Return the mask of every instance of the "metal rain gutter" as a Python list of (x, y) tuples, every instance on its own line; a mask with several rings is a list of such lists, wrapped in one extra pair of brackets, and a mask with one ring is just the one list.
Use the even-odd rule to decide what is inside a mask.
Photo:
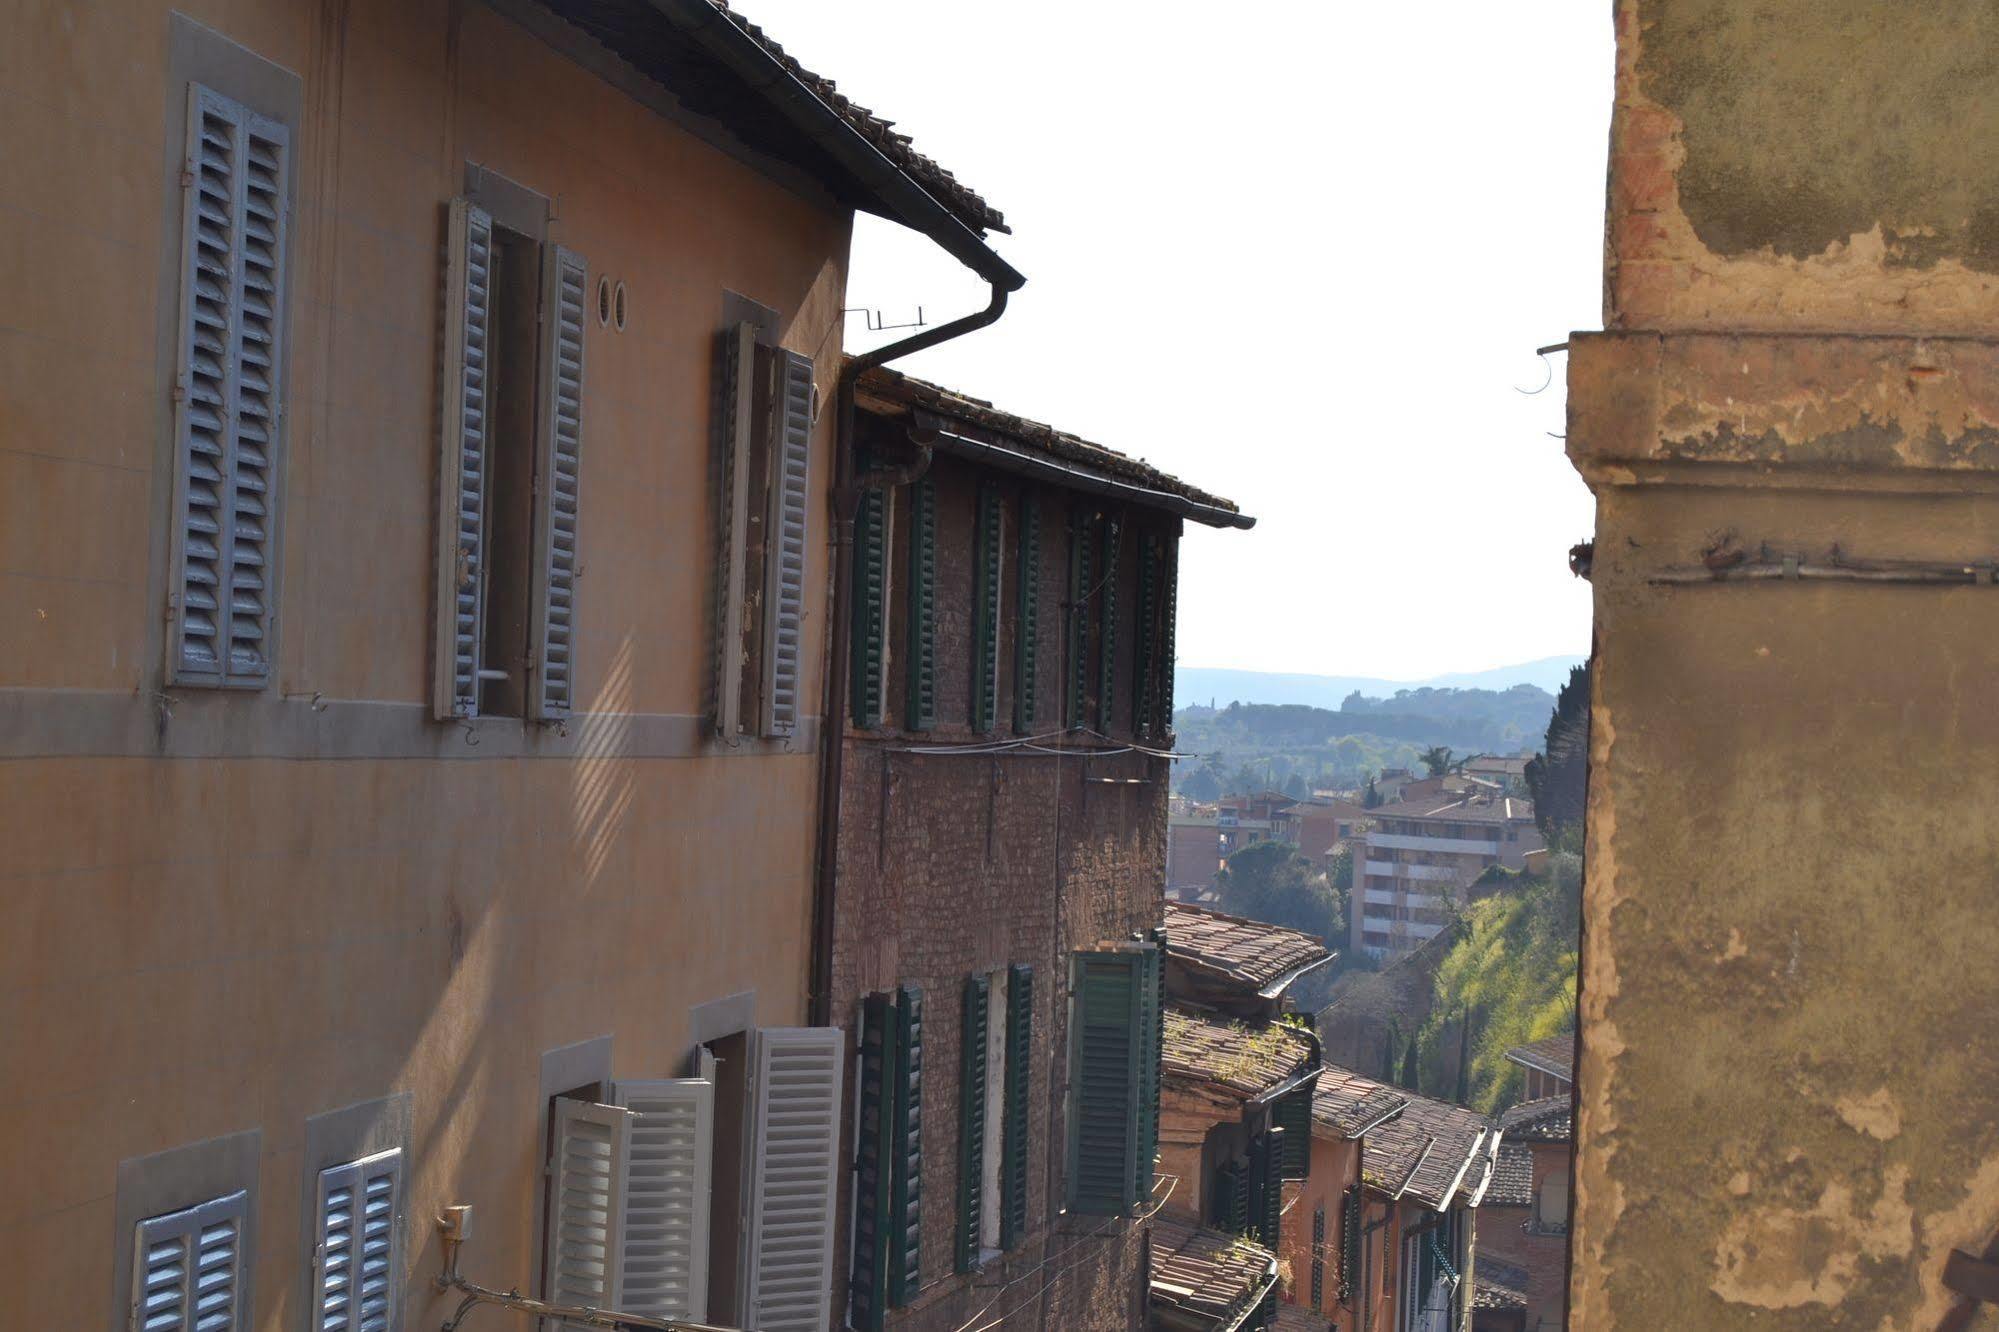
[(1267, 986), (1258, 992), (1259, 997), (1273, 999), (1280, 997), (1285, 989), (1307, 974), (1336, 960), (1339, 955), (1337, 951), (1329, 951), (1326, 956), (1295, 968), (1281, 975)]
[(1026, 278), (995, 253), (971, 227), (950, 211), (829, 106), (758, 41), (707, 0), (649, 0), (670, 25), (772, 102), (792, 124), (866, 185), (906, 226), (923, 233), (993, 286), (1012, 293), (1024, 286)]

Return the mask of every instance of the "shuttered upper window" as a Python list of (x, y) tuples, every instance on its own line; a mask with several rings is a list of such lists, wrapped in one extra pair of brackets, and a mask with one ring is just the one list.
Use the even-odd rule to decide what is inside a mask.
[(269, 682), (276, 625), (276, 544), (284, 418), (282, 396), (288, 243), (289, 133), (285, 126), (207, 88), (190, 87), (184, 165), (179, 327), (174, 400), (176, 474), (169, 595), (168, 678), (174, 684), (259, 688)]
[(245, 1302), (246, 1262), (244, 1229), (247, 1217), (248, 1193), (239, 1191), (192, 1207), (145, 1220), (136, 1227), (129, 1302), (129, 1326), (133, 1332), (247, 1332), (251, 1316)]
[(839, 1133), (844, 1036), (838, 1028), (764, 1028), (753, 1031), (749, 1055), (752, 1116), (748, 1144), (750, 1186), (744, 1209), (745, 1245), (741, 1270), (740, 1322), (763, 1332), (820, 1332), (828, 1325), (834, 1273), (832, 1248), (839, 1172), (843, 1164)]
[(979, 732), (990, 731), (996, 723), (999, 704), (1001, 607), (1003, 603), (1002, 557), (1004, 504), (997, 484), (984, 481), (978, 490), (974, 556), (973, 617), (973, 646), (971, 668), (972, 729)]
[(1109, 1215), (1127, 1212), (1150, 1194), (1156, 1157), (1160, 1047), (1161, 948), (1150, 941), (1076, 954), (1072, 960), (1071, 1086), (1073, 1090), (1068, 1147), (1068, 1193), (1072, 1210), (1086, 1214)]
[(313, 1249), (312, 1332), (393, 1332), (397, 1327), (397, 1294), (401, 1279), (402, 1151), (397, 1148), (319, 1172), (314, 1214), (317, 1229)]
[(921, 1203), (922, 994), (916, 988), (902, 985), (895, 993), (871, 995), (863, 1002), (856, 1182), (851, 1324), (862, 1332), (883, 1327), (886, 1309), (906, 1304), (920, 1286)]

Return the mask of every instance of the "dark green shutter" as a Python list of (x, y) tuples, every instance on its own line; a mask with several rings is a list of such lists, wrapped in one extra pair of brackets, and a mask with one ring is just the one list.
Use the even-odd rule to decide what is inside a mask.
[(1099, 625), (1097, 637), (1098, 695), (1098, 729), (1107, 736), (1117, 730), (1115, 715), (1115, 689), (1116, 633), (1119, 549), (1123, 519), (1111, 514), (1099, 523), (1101, 550), (1097, 611)]
[(1341, 1246), (1339, 1275), (1341, 1303), (1350, 1303), (1355, 1297), (1358, 1278), (1362, 1223), (1361, 1216), (1363, 1195), (1360, 1185), (1354, 1185), (1345, 1190), (1342, 1197), (1341, 1218)]
[(1261, 1244), (1275, 1251), (1279, 1245), (1282, 1208), (1282, 1171), (1285, 1132), (1281, 1128), (1273, 1127), (1263, 1134), (1263, 1149), (1256, 1163), (1260, 1171), (1256, 1213), (1253, 1219), (1257, 1227), (1256, 1236)]
[(1144, 1009), (1143, 996), (1150, 988), (1139, 951), (1079, 952), (1072, 960), (1075, 1023), (1071, 1035), (1071, 1078), (1073, 1117), (1068, 1144), (1070, 1210), (1087, 1215), (1123, 1214), (1134, 1203), (1141, 1120), (1138, 1111), (1144, 1041), (1140, 1037)]
[(1326, 1267), (1324, 1253), (1327, 1230), (1325, 1206), (1322, 1201), (1315, 1207), (1312, 1226), (1310, 1277), (1310, 1307), (1316, 1311), (1323, 1309), (1324, 1297), (1324, 1281)]
[(1161, 605), (1162, 630), (1156, 671), (1158, 694), (1156, 736), (1162, 740), (1173, 735), (1173, 725), (1176, 651), (1177, 599), (1177, 537), (1163, 538)]
[(958, 1207), (954, 1228), (956, 1272), (969, 1272), (977, 1266), (980, 1249), (981, 1216), (984, 1202), (984, 1142), (986, 1119), (989, 986), (985, 975), (968, 976), (963, 993), (961, 1024), (961, 1061), (958, 1170), (959, 1174)]
[(1141, 954), (1140, 1009), (1137, 1027), (1141, 1046), (1137, 1111), (1139, 1126), (1133, 1197), (1143, 1202), (1152, 1192), (1157, 1159), (1160, 1118), (1160, 1077), (1163, 1034), (1165, 930), (1156, 928), (1148, 934), (1154, 946)]
[(1086, 709), (1091, 672), (1088, 655), (1093, 586), (1092, 561), (1093, 512), (1080, 507), (1072, 511), (1069, 532), (1069, 562), (1068, 605), (1066, 609), (1066, 725), (1072, 729), (1086, 726)]
[(1038, 648), (1039, 644), (1038, 601), (1041, 574), (1040, 557), (1040, 505), (1033, 496), (1024, 496), (1021, 505), (1017, 547), (1016, 612), (1014, 651), (1014, 728), (1017, 733), (1030, 734), (1036, 718)]
[(1278, 1099), (1272, 1106), (1272, 1122), (1284, 1130), (1284, 1148), (1281, 1165), (1282, 1177), (1291, 1180), (1303, 1180), (1309, 1176), (1313, 1087), (1309, 1083), (1294, 1089)]
[(855, 517), (851, 659), (851, 709), (856, 727), (876, 727), (881, 719), (883, 666), (886, 637), (887, 508), (883, 490), (863, 490)]
[(1012, 964), (1008, 974), (1005, 1076), (1002, 1134), (1001, 1189), (1001, 1248), (1010, 1249), (1025, 1238), (1027, 1227), (1029, 1086), (1031, 1077), (1033, 968), (1023, 964)]
[(897, 1307), (908, 1302), (920, 1286), (921, 1180), (922, 995), (919, 989), (905, 985), (898, 988), (893, 1115), (894, 1163), (888, 1241), (890, 1247), (889, 1302)]
[(1210, 1211), (1219, 1228), (1230, 1234), (1247, 1235), (1250, 1229), (1250, 1165), (1245, 1157), (1237, 1157), (1217, 1168), (1215, 1199)]
[(1139, 544), (1137, 621), (1134, 642), (1134, 685), (1133, 730), (1141, 738), (1150, 738), (1157, 733), (1157, 659), (1161, 627), (1159, 588), (1161, 573), (1160, 537), (1152, 533), (1144, 533)]
[(906, 730), (930, 730), (935, 724), (934, 595), (936, 561), (935, 481), (927, 475), (910, 485), (911, 508), (907, 566), (908, 578), (906, 637), (906, 696), (904, 722)]
[(987, 481), (979, 487), (976, 541), (971, 704), (973, 730), (987, 732), (996, 724), (999, 683), (998, 639), (1001, 603), (1002, 505), (998, 486)]
[(886, 1221), (890, 1213), (892, 1178), (890, 1141), (893, 1115), (890, 1104), (893, 1057), (894, 1007), (886, 994), (867, 995), (862, 1006), (856, 1165), (856, 1198), (851, 1285), (852, 1325), (861, 1332), (880, 1330), (887, 1305), (889, 1258)]

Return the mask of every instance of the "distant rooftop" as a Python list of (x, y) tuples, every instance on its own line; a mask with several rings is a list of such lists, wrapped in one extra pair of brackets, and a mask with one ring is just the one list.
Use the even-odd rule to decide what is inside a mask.
[(1319, 939), (1292, 929), (1169, 901), (1165, 917), (1169, 956), (1198, 969), (1258, 991), (1273, 988), (1300, 969), (1335, 955)]
[(1508, 1142), (1545, 1141), (1568, 1141), (1573, 1138), (1571, 1097), (1564, 1094), (1523, 1103), (1504, 1112), (1498, 1122)]
[(1314, 1129), (1337, 1138), (1361, 1137), (1363, 1181), (1371, 1189), (1391, 1199), (1409, 1197), (1438, 1212), (1457, 1203), (1477, 1207), (1492, 1178), (1499, 1135), (1497, 1125), (1475, 1110), (1379, 1082), (1339, 1065), (1328, 1064), (1322, 1069), (1313, 1098)]
[(1267, 1094), (1309, 1069), (1316, 1047), (1305, 1033), (1282, 1023), (1248, 1023), (1212, 1018), (1174, 1006), (1165, 1011), (1161, 1069), (1163, 1081), (1220, 1091), (1242, 1101)]
[(1480, 1251), (1474, 1269), (1473, 1307), (1477, 1309), (1502, 1310), (1523, 1310), (1527, 1308), (1530, 1273), (1526, 1268)]
[(1534, 804), (1527, 799), (1446, 793), (1382, 805), (1369, 812), (1371, 817), (1377, 819), (1426, 819), (1462, 823), (1502, 823), (1532, 821)]
[(1524, 1045), (1507, 1049), (1505, 1056), (1508, 1060), (1529, 1068), (1567, 1080), (1573, 1080), (1574, 1061), (1574, 1032), (1567, 1032)]
[(1408, 1097), (1398, 1089), (1373, 1081), (1342, 1067), (1329, 1065), (1323, 1068), (1315, 1089), (1312, 1111), (1315, 1134), (1350, 1140), (1360, 1136), (1379, 1123), (1400, 1113), (1408, 1105)]
[(1238, 1318), (1256, 1305), (1277, 1279), (1276, 1257), (1270, 1250), (1247, 1239), (1203, 1227), (1169, 1216), (1155, 1218), (1150, 1229), (1148, 1288), (1151, 1303), (1223, 1327), (1234, 1326)]
[(1482, 1201), (1484, 1206), (1531, 1206), (1533, 1202), (1533, 1154), (1526, 1146), (1503, 1140), (1497, 1154), (1493, 1176)]

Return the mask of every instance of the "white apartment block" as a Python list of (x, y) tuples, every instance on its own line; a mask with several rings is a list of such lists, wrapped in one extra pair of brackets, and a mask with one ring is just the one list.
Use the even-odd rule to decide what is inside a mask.
[(1480, 792), (1447, 793), (1385, 805), (1374, 810), (1356, 866), (1356, 893), (1350, 923), (1351, 947), (1390, 961), (1414, 951), (1446, 928), (1455, 908), (1471, 900), (1473, 883), (1494, 864), (1518, 871), (1526, 854), (1543, 846), (1529, 801)]

